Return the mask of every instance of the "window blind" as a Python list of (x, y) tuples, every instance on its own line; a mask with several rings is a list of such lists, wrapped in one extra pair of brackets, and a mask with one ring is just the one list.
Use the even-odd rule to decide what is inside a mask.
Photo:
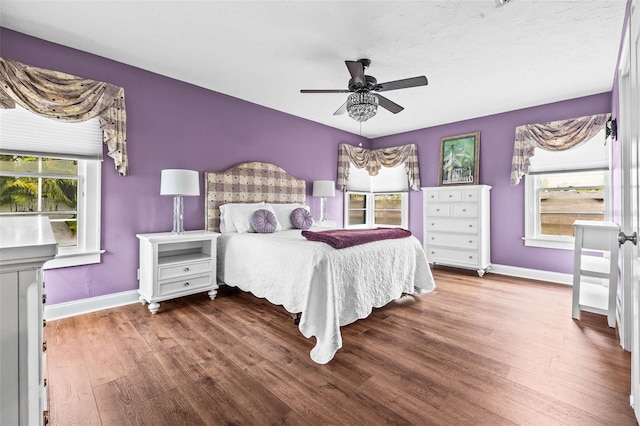
[(52, 156), (82, 159), (102, 159), (102, 132), (97, 118), (82, 122), (74, 123), (58, 121), (40, 116), (16, 105), (15, 109), (0, 109), (0, 151), (5, 154), (15, 153), (42, 156)]
[(530, 159), (529, 174), (542, 173), (558, 171), (599, 170), (605, 170), (609, 168), (609, 153), (608, 145), (605, 144), (605, 130), (603, 129), (591, 139), (576, 147), (563, 151), (547, 151), (539, 148), (535, 148), (535, 154)]
[(371, 192), (375, 193), (390, 192), (408, 192), (408, 178), (406, 173), (405, 164), (401, 163), (394, 167), (382, 167), (376, 176), (370, 176), (365, 168), (359, 169), (350, 163), (349, 176), (347, 186), (347, 190), (352, 191)]

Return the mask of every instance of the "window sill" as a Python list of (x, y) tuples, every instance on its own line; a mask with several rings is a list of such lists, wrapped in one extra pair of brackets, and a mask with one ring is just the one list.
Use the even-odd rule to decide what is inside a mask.
[(524, 245), (530, 247), (549, 248), (553, 249), (570, 250), (574, 250), (574, 246), (575, 244), (573, 238), (562, 238), (554, 239), (550, 238), (546, 239), (542, 238), (529, 238), (523, 237)]
[(59, 254), (53, 259), (44, 264), (44, 268), (45, 270), (92, 264), (101, 263), (101, 256), (106, 250), (101, 250), (97, 252), (87, 252), (77, 253)]

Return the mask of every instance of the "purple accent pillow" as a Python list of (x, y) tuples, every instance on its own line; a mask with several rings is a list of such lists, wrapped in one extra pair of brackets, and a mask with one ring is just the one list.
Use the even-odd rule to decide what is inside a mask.
[(297, 208), (292, 211), (290, 218), (292, 223), (297, 229), (301, 229), (306, 230), (310, 228), (313, 224), (314, 220), (311, 214), (307, 209), (303, 208)]
[(273, 212), (265, 209), (260, 209), (255, 211), (252, 215), (251, 220), (251, 224), (254, 230), (259, 233), (273, 233), (277, 226), (277, 220)]

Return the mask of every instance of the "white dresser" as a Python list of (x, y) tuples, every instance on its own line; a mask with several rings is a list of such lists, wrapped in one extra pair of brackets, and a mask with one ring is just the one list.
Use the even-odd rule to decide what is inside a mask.
[(479, 276), (483, 276), (490, 266), (490, 186), (484, 185), (469, 186), (427, 187), (422, 188), (423, 193), (424, 237), (424, 246), (429, 263), (445, 265), (476, 270)]
[(54, 258), (57, 253), (57, 244), (47, 217), (25, 216), (23, 217), (0, 217), (0, 417), (0, 425), (39, 425), (48, 423), (47, 402), (44, 357), (46, 343), (43, 339), (43, 286), (42, 267), (45, 262)]
[(140, 241), (139, 296), (140, 303), (149, 303), (149, 310), (153, 315), (157, 312), (160, 306), (158, 302), (196, 293), (208, 291), (209, 296), (212, 300), (217, 296), (216, 265), (216, 246), (219, 233), (204, 231), (187, 231), (182, 234), (164, 233), (140, 234), (136, 235)]

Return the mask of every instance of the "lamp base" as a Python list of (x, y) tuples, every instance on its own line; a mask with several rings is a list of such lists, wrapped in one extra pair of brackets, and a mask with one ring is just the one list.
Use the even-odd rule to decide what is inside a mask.
[(327, 201), (325, 196), (322, 196), (321, 199), (321, 215), (319, 221), (322, 222), (326, 222), (327, 220)]
[(175, 195), (173, 205), (173, 225), (172, 234), (181, 234), (185, 232), (183, 225), (183, 197), (180, 195)]

